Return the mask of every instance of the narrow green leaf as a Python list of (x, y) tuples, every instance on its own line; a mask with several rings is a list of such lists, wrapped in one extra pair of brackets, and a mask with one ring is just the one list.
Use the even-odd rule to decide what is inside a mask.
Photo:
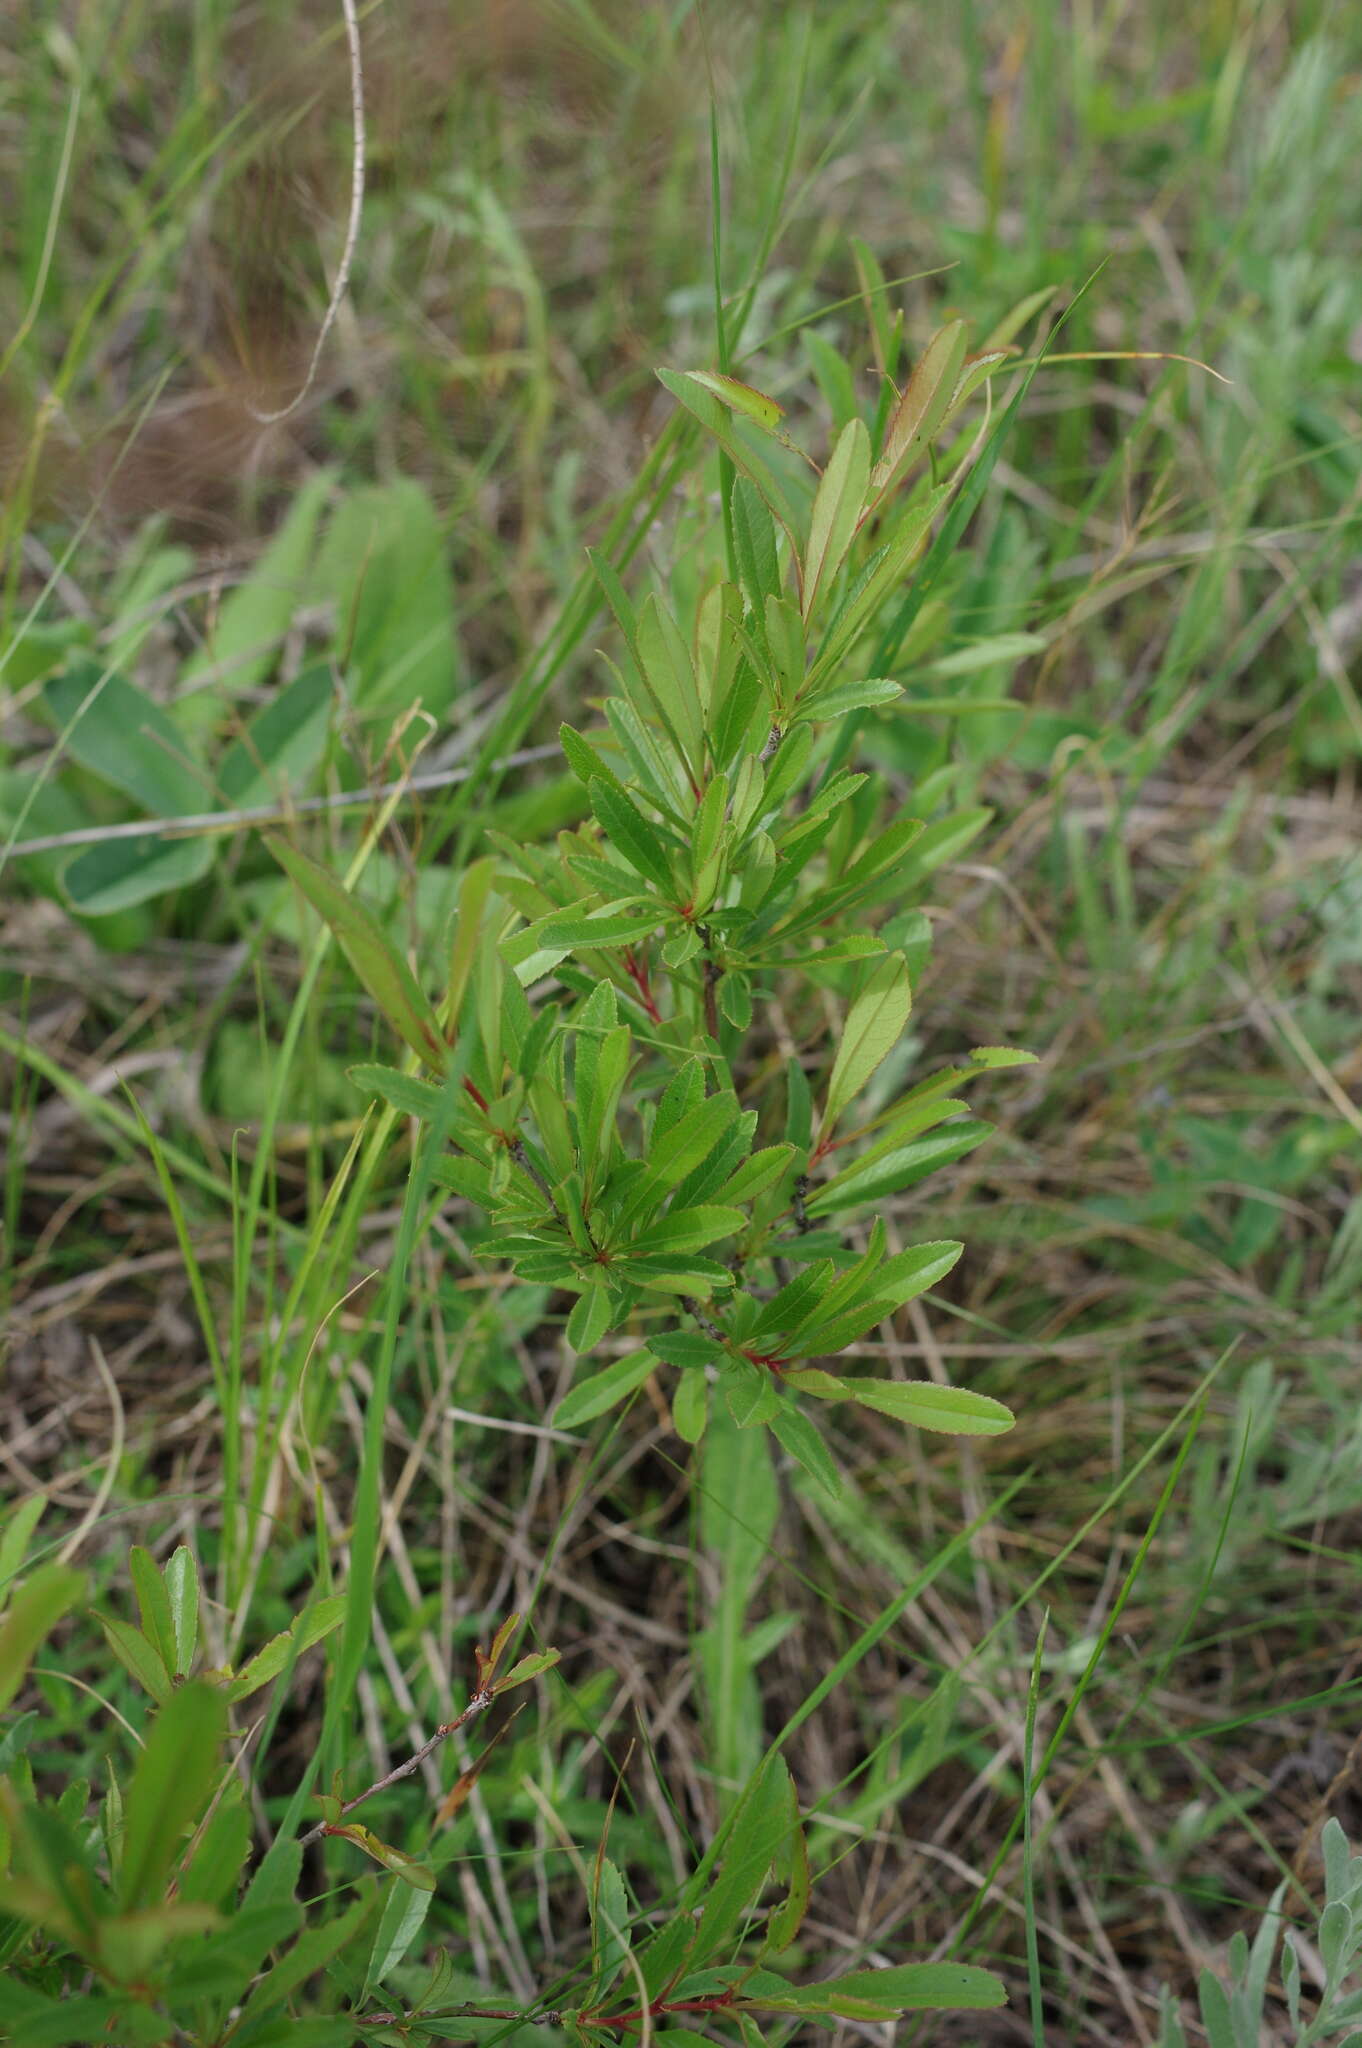
[(57, 1621), (82, 1597), (86, 1588), (84, 1575), (58, 1563), (40, 1567), (16, 1589), (0, 1622), (0, 1711), (7, 1707), (24, 1682), (33, 1657)]
[(885, 2019), (908, 2010), (979, 2010), (996, 2008), (1006, 2002), (1006, 1988), (995, 1974), (973, 1966), (944, 1963), (925, 1963), (854, 1972), (806, 1986), (788, 1986), (782, 1994), (758, 1994), (740, 2001), (755, 2009), (795, 2013), (826, 2013), (848, 2018)]
[(812, 617), (816, 604), (835, 579), (853, 539), (864, 504), (870, 472), (870, 446), (868, 433), (861, 419), (855, 417), (843, 429), (816, 492), (804, 560), (802, 611), (806, 621)]
[(402, 1114), (430, 1121), (434, 1118), (442, 1098), (442, 1091), (439, 1086), (387, 1066), (375, 1063), (361, 1063), (347, 1069), (348, 1078), (364, 1093), (378, 1096)]
[(173, 1693), (156, 1714), (134, 1770), (126, 1801), (124, 1838), (118, 1883), (118, 1901), (124, 1909), (137, 1910), (161, 1901), (169, 1872), (178, 1858), (184, 1832), (202, 1816), (221, 1767), (221, 1753), (226, 1734), (226, 1706), (222, 1693), (208, 1682), (191, 1680)]
[(176, 1669), (176, 1647), (169, 1597), (160, 1572), (150, 1554), (143, 1546), (133, 1545), (129, 1554), (129, 1571), (138, 1604), (142, 1630), (169, 1674)]
[(719, 1239), (736, 1234), (746, 1226), (748, 1218), (741, 1209), (716, 1204), (703, 1204), (679, 1210), (675, 1209), (649, 1223), (646, 1237), (635, 1248), (650, 1251), (689, 1251), (701, 1249)]
[(560, 1652), (555, 1648), (546, 1651), (531, 1653), (518, 1661), (514, 1666), (498, 1679), (492, 1689), (497, 1695), (531, 1680), (556, 1666), (560, 1658)]
[(855, 1165), (819, 1189), (806, 1203), (810, 1216), (827, 1216), (902, 1192), (942, 1165), (955, 1161), (992, 1134), (994, 1126), (984, 1121), (962, 1117), (901, 1147), (877, 1157), (862, 1173)]
[(276, 1635), (248, 1662), (227, 1688), (227, 1697), (234, 1702), (254, 1692), (280, 1674), (292, 1660), (336, 1629), (344, 1618), (346, 1603), (344, 1595), (325, 1597), (305, 1608), (288, 1629)]
[(656, 374), (664, 386), (703, 426), (734, 463), (741, 474), (748, 478), (775, 519), (785, 530), (793, 553), (798, 520), (788, 488), (771, 465), (741, 438), (731, 415), (700, 379), (693, 375), (659, 368)]
[(164, 1581), (170, 1607), (173, 1645), (172, 1675), (183, 1678), (189, 1674), (197, 1648), (200, 1592), (196, 1560), (187, 1547), (181, 1543), (171, 1555), (164, 1569)]
[(700, 1367), (719, 1362), (725, 1355), (721, 1344), (708, 1334), (686, 1330), (667, 1330), (650, 1333), (649, 1348), (665, 1363), (682, 1368)]
[(968, 1390), (926, 1382), (879, 1381), (868, 1379), (843, 1379), (842, 1386), (847, 1396), (877, 1411), (927, 1431), (974, 1436), (1003, 1434), (1015, 1424), (1012, 1411), (997, 1400)]
[(0, 1535), (0, 1594), (22, 1567), (34, 1532), (47, 1506), (47, 1495), (34, 1491), (18, 1502), (5, 1518)]
[(333, 932), (356, 975), (389, 1024), (426, 1063), (442, 1069), (448, 1052), (432, 1008), (404, 959), (390, 943), (374, 917), (331, 874), (276, 834), (265, 834), (270, 851)]
[(794, 1941), (803, 1922), (811, 1898), (811, 1871), (797, 1794), (788, 1770), (781, 1758), (789, 1834), (773, 1862), (776, 1874), (788, 1886), (787, 1897), (770, 1913), (763, 1947), (764, 1952), (783, 1953)]
[(590, 1288), (579, 1297), (569, 1317), (565, 1334), (570, 1348), (580, 1355), (593, 1349), (609, 1327), (611, 1315), (610, 1297), (603, 1286)]
[(839, 718), (855, 710), (880, 708), (901, 698), (904, 693), (901, 685), (889, 678), (867, 678), (856, 682), (826, 685), (800, 698), (797, 709), (802, 718), (823, 721)]
[(971, 1047), (970, 1058), (980, 1067), (989, 1070), (998, 1070), (1037, 1063), (1037, 1055), (1024, 1049), (998, 1046)]
[(701, 1102), (654, 1144), (647, 1159), (645, 1172), (615, 1224), (622, 1231), (636, 1218), (649, 1215), (663, 1197), (707, 1158), (736, 1119), (736, 1107), (731, 1096), (715, 1096)]
[(584, 915), (567, 912), (553, 912), (507, 943), (505, 951), (508, 960), (518, 961), (529, 956), (531, 938), (537, 947), (562, 953), (631, 944), (651, 934), (662, 920), (662, 909), (641, 912), (617, 912), (607, 906)]
[(911, 991), (906, 960), (901, 954), (889, 954), (872, 969), (849, 1014), (828, 1087), (824, 1131), (832, 1128), (846, 1107), (860, 1092), (900, 1037), (911, 1009)]
[(964, 322), (956, 320), (941, 328), (924, 350), (891, 417), (883, 451), (869, 482), (878, 502), (928, 444), (939, 429), (954, 396), (964, 358), (966, 338)]
[(592, 1971), (591, 2002), (596, 2003), (608, 1990), (624, 1967), (630, 1949), (628, 1902), (622, 1875), (614, 1863), (602, 1855), (596, 1863), (589, 1900), (592, 1935)]
[(672, 615), (656, 593), (651, 593), (639, 613), (637, 652), (641, 676), (654, 710), (673, 743), (693, 785), (698, 785), (703, 766), (704, 742), (703, 716), (691, 652)]
[(422, 1928), (434, 1896), (434, 1889), (417, 1889), (407, 1885), (396, 1884), (389, 1887), (373, 1938), (361, 1994), (361, 2002), (402, 1962)]
[(592, 811), (617, 852), (641, 876), (652, 883), (670, 899), (675, 893), (671, 864), (662, 838), (626, 792), (595, 776), (589, 786), (589, 799)]
[(788, 1403), (782, 1403), (770, 1422), (773, 1432), (783, 1447), (821, 1488), (834, 1498), (840, 1497), (842, 1489), (841, 1475), (819, 1431), (799, 1409)]
[(472, 863), (460, 878), (447, 984), (446, 1009), (452, 1034), (463, 1007), (464, 998), (474, 963), (484, 939), (483, 924), (488, 902), (497, 880), (497, 863), (490, 857)]
[(775, 431), (785, 409), (770, 396), (730, 376), (706, 372), (689, 372), (690, 379), (715, 395), (724, 405), (750, 419), (766, 431)]
[(698, 1444), (703, 1437), (707, 1418), (709, 1391), (708, 1381), (703, 1370), (689, 1369), (684, 1371), (682, 1377), (672, 1395), (671, 1407), (673, 1426), (682, 1441), (692, 1445)]
[(717, 1193), (715, 1199), (721, 1206), (753, 1201), (781, 1178), (794, 1154), (794, 1148), (787, 1144), (779, 1144), (754, 1153), (732, 1176)]
[(104, 1632), (110, 1647), (128, 1672), (158, 1704), (164, 1705), (170, 1699), (172, 1690), (170, 1674), (156, 1651), (139, 1629), (118, 1618), (96, 1613), (95, 1617)]
[(573, 1386), (553, 1413), (553, 1426), (563, 1429), (573, 1429), (606, 1413), (644, 1384), (656, 1368), (657, 1362), (650, 1350), (643, 1349), (631, 1353)]

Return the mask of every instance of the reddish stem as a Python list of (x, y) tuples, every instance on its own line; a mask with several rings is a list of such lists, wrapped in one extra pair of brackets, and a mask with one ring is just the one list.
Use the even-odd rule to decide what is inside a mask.
[(646, 965), (637, 960), (632, 947), (626, 947), (623, 951), (623, 962), (627, 973), (634, 984), (640, 1001), (651, 1021), (660, 1026), (663, 1020), (652, 995)]

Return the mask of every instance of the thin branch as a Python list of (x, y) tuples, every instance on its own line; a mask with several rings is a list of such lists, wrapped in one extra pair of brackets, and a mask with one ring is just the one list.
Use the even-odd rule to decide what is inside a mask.
[[(468, 781), (475, 772), (471, 767), (424, 772), (389, 783), (265, 805), (164, 818), (127, 821), (45, 835), (17, 843), (8, 850), (11, 858), (121, 840), (144, 838), (172, 839), (204, 833), (221, 833), (292, 821), (294, 817), (362, 807), (400, 795), (430, 793)], [(555, 743), (520, 750), (488, 765), (487, 772), (522, 766), (560, 756), (561, 748)]]
[[(413, 1774), (440, 1745), (472, 1719), (490, 1706), (495, 1695), (489, 1688), (472, 1697), (461, 1714), (452, 1721), (438, 1727), (434, 1734), (409, 1757), (361, 1792), (342, 1804), (339, 1810), (342, 1817), (348, 1814), (381, 1791)], [(300, 1845), (306, 1847), (325, 1836), (337, 1823), (324, 1820), (316, 1825), (300, 1839)]]

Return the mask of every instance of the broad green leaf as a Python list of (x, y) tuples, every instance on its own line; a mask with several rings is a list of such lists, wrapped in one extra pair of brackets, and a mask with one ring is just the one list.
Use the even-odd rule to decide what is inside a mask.
[(656, 1368), (657, 1362), (650, 1350), (644, 1349), (629, 1354), (573, 1386), (553, 1413), (554, 1427), (572, 1429), (607, 1412), (645, 1383)]
[(820, 1261), (787, 1282), (762, 1308), (751, 1327), (747, 1341), (751, 1346), (778, 1333), (793, 1333), (801, 1327), (808, 1313), (820, 1303), (828, 1288), (832, 1275), (831, 1265), (826, 1261)]
[[(780, 592), (782, 580), (776, 529), (772, 513), (751, 481), (744, 475), (736, 476), (731, 503), (736, 561), (741, 584), (750, 606), (757, 635), (764, 648), (764, 602), (767, 595)], [(715, 757), (726, 761), (750, 721), (750, 710), (740, 729), (735, 725), (739, 709), (726, 705), (717, 732), (723, 731), (726, 750)]]
[(188, 1676), (197, 1649), (200, 1593), (196, 1561), (187, 1547), (181, 1544), (171, 1555), (164, 1569), (164, 1581), (170, 1604), (174, 1650), (172, 1674), (180, 1678)]
[(70, 727), (62, 749), (103, 781), (119, 789), (150, 816), (161, 820), (215, 809), (210, 782), (197, 763), (193, 748), (181, 726), (147, 693), (118, 674), (105, 672), (98, 663), (82, 655), (45, 686), (44, 697), (60, 734)]
[(809, 1357), (820, 1351), (835, 1351), (877, 1325), (886, 1315), (924, 1292), (953, 1269), (964, 1248), (958, 1241), (936, 1241), (911, 1247), (895, 1255), (865, 1279), (858, 1295), (827, 1320), (811, 1319), (799, 1333), (798, 1350)]
[(58, 1620), (82, 1597), (85, 1590), (84, 1575), (58, 1563), (40, 1567), (16, 1589), (0, 1622), (0, 1710), (8, 1706), (25, 1680), (32, 1658)]
[(958, 859), (991, 820), (993, 812), (985, 806), (959, 811), (926, 825), (906, 855), (899, 872), (899, 886), (905, 891), (915, 887), (924, 876), (944, 864)]
[(731, 1369), (724, 1377), (724, 1393), (729, 1413), (739, 1431), (752, 1429), (758, 1425), (773, 1424), (780, 1411), (780, 1400), (774, 1379), (764, 1367), (740, 1372)]
[(126, 1801), (124, 1839), (118, 1879), (118, 1898), (122, 1908), (136, 1910), (161, 1901), (169, 1873), (179, 1856), (184, 1832), (202, 1817), (221, 1768), (221, 1753), (226, 1734), (226, 1705), (222, 1693), (208, 1682), (191, 1680), (174, 1692), (156, 1714), (134, 1770)]
[(447, 1051), (433, 1009), (401, 954), (393, 947), (375, 918), (326, 870), (276, 834), (266, 834), (268, 848), (334, 934), (361, 983), (389, 1024), (426, 1063), (442, 1069)]
[(214, 863), (214, 842), (208, 837), (172, 839), (150, 832), (146, 835), (103, 842), (79, 851), (61, 869), (61, 889), (74, 912), (83, 917), (107, 917), (201, 880)]
[(227, 1687), (227, 1696), (233, 1701), (240, 1700), (278, 1676), (293, 1659), (335, 1630), (344, 1619), (345, 1597), (338, 1595), (324, 1598), (306, 1607), (286, 1631), (280, 1632), (262, 1647)]
[(851, 419), (842, 431), (816, 492), (811, 518), (809, 537), (804, 555), (802, 609), (805, 620), (809, 620), (821, 595), (832, 585), (854, 537), (864, 504), (870, 472), (870, 446), (868, 433), (860, 418)]
[(849, 1014), (828, 1087), (824, 1124), (825, 1131), (834, 1125), (847, 1105), (857, 1096), (900, 1037), (911, 1009), (911, 992), (906, 961), (901, 954), (890, 954), (872, 969)]
[(464, 666), (458, 641), (448, 534), (424, 486), (411, 476), (346, 491), (334, 513), (309, 583), (335, 606), (339, 637), (347, 653), (346, 670), (349, 693), (363, 715), (399, 713), (419, 700), (426, 711), (440, 717), (460, 690)]
[(939, 1385), (932, 1382), (909, 1382), (843, 1378), (842, 1387), (848, 1397), (883, 1414), (925, 1430), (957, 1435), (998, 1435), (1010, 1429), (1016, 1420), (1011, 1410), (998, 1401), (966, 1389)]
[[(275, 665), (282, 642), (306, 593), (314, 532), (333, 477), (323, 470), (303, 483), (293, 495), (284, 523), (246, 579), (227, 595), (213, 619), (205, 651), (188, 661), (181, 675), (184, 688), (210, 679), (222, 683), (236, 699), (259, 687)], [(200, 726), (216, 707), (212, 696), (190, 713), (195, 724)]]
[(96, 1613), (95, 1617), (104, 1632), (110, 1647), (129, 1673), (157, 1703), (163, 1705), (169, 1700), (172, 1690), (169, 1671), (141, 1630), (118, 1618)]
[(673, 1393), (671, 1403), (672, 1421), (677, 1434), (683, 1441), (692, 1445), (698, 1444), (703, 1437), (707, 1418), (709, 1393), (707, 1378), (703, 1370), (686, 1369)]
[(232, 807), (249, 807), (298, 790), (322, 756), (330, 727), (335, 689), (330, 663), (317, 663), (305, 669), (264, 707), (248, 725), (244, 734), (225, 749), (215, 776), (223, 802)]

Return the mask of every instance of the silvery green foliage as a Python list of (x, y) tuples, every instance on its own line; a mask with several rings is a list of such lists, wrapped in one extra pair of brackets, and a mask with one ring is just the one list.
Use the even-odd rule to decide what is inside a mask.
[[(1209, 1970), (1203, 1971), (1198, 1986), (1200, 2016), (1210, 2048), (1261, 2048), (1267, 2041), (1288, 2048), (1310, 2048), (1327, 2041), (1335, 2048), (1362, 2048), (1362, 1857), (1352, 1857), (1342, 1826), (1331, 1817), (1322, 1833), (1326, 1896), (1313, 1943), (1326, 1977), (1312, 2017), (1304, 2015), (1310, 1993), (1303, 1994), (1300, 1952), (1296, 1935), (1289, 1929), (1283, 1935), (1279, 1982), (1291, 2033), (1271, 2027), (1266, 2013), (1270, 1968), (1279, 1933), (1286, 1881), (1274, 1891), (1252, 1945), (1241, 1932), (1229, 1942), (1229, 1985)], [(1166, 1992), (1163, 2025), (1155, 2048), (1188, 2048), (1187, 2036)]]

